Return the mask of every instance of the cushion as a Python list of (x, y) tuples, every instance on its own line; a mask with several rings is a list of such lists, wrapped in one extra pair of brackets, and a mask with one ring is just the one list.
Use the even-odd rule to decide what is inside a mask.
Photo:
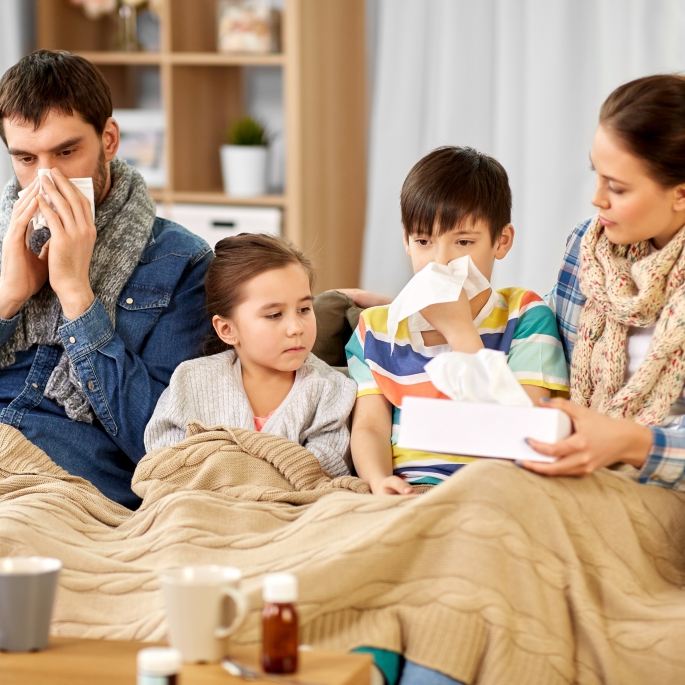
[(332, 367), (346, 367), (345, 346), (357, 325), (362, 308), (356, 306), (350, 297), (338, 291), (327, 291), (315, 297), (313, 305), (317, 323), (317, 337), (312, 353)]

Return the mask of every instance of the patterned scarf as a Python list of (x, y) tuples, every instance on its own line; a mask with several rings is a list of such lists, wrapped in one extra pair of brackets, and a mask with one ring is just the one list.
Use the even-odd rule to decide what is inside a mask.
[[(122, 160), (115, 158), (110, 164), (112, 186), (104, 201), (96, 208), (95, 221), (97, 237), (90, 266), (90, 281), (95, 297), (99, 299), (114, 325), (117, 299), (139, 261), (141, 255), (149, 240), (156, 212), (155, 205), (140, 174)], [(34, 345), (62, 345), (57, 329), (63, 324), (62, 307), (49, 282), (21, 308), (17, 326), (12, 336), (0, 349), (0, 369), (13, 364), (16, 352), (28, 350)], [(46, 386), (44, 395), (64, 407), (68, 418), (92, 424), (94, 417), (92, 409), (66, 353), (63, 353)], [(8, 183), (0, 200), (0, 242), (4, 238), (9, 226), (13, 206), (18, 197), (18, 184), (16, 178)], [(47, 238), (38, 231), (32, 236), (31, 247), (37, 254)]]
[[(619, 246), (609, 241), (597, 217), (581, 241), (580, 289), (587, 298), (579, 319), (578, 338), (573, 354), (571, 372), (571, 399), (578, 404), (588, 406), (611, 417), (631, 419), (643, 425), (659, 425), (668, 415), (671, 406), (681, 395), (685, 381), (685, 238), (684, 226), (663, 249), (650, 253), (650, 242)], [(627, 335), (629, 327), (648, 327), (656, 325), (655, 332), (646, 356), (634, 375), (625, 384)]]

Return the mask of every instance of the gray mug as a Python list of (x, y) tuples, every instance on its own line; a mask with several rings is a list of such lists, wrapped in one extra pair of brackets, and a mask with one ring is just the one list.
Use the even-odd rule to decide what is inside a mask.
[(51, 619), (58, 577), (62, 564), (58, 559), (33, 556), (35, 557), (0, 557), (0, 650), (15, 652), (25, 652), (43, 649), (47, 646)]

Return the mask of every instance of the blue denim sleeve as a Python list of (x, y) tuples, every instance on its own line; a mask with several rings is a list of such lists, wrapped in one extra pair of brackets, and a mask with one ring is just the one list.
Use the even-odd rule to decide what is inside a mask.
[(127, 349), (100, 301), (96, 299), (88, 310), (76, 319), (64, 323), (59, 329), (59, 335), (99, 421), (118, 447), (136, 464), (145, 454), (143, 436), (147, 424), (152, 415), (159, 397), (167, 386), (174, 369), (183, 361), (198, 356), (203, 339), (209, 331), (209, 324), (204, 316), (204, 275), (211, 258), (210, 253), (189, 267), (179, 281), (168, 306), (160, 316), (140, 351), (136, 354)]
[(6, 319), (0, 318), (0, 347), (6, 343), (9, 339), (13, 333), (16, 328), (19, 317), (19, 313), (10, 319)]

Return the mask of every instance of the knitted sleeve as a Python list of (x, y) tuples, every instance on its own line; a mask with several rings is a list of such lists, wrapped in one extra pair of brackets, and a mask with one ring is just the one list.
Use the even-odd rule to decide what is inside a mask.
[(186, 401), (184, 364), (181, 364), (172, 375), (169, 386), (165, 389), (159, 399), (154, 412), (145, 430), (144, 441), (146, 452), (165, 447), (176, 445), (186, 437), (186, 428), (188, 421), (194, 417), (189, 416)]
[(323, 469), (335, 477), (350, 474), (347, 462), (350, 438), (347, 422), (355, 401), (356, 391), (356, 383), (339, 372), (332, 371), (324, 377), (318, 391), (319, 397), (311, 425), (302, 432), (302, 444), (317, 457)]

